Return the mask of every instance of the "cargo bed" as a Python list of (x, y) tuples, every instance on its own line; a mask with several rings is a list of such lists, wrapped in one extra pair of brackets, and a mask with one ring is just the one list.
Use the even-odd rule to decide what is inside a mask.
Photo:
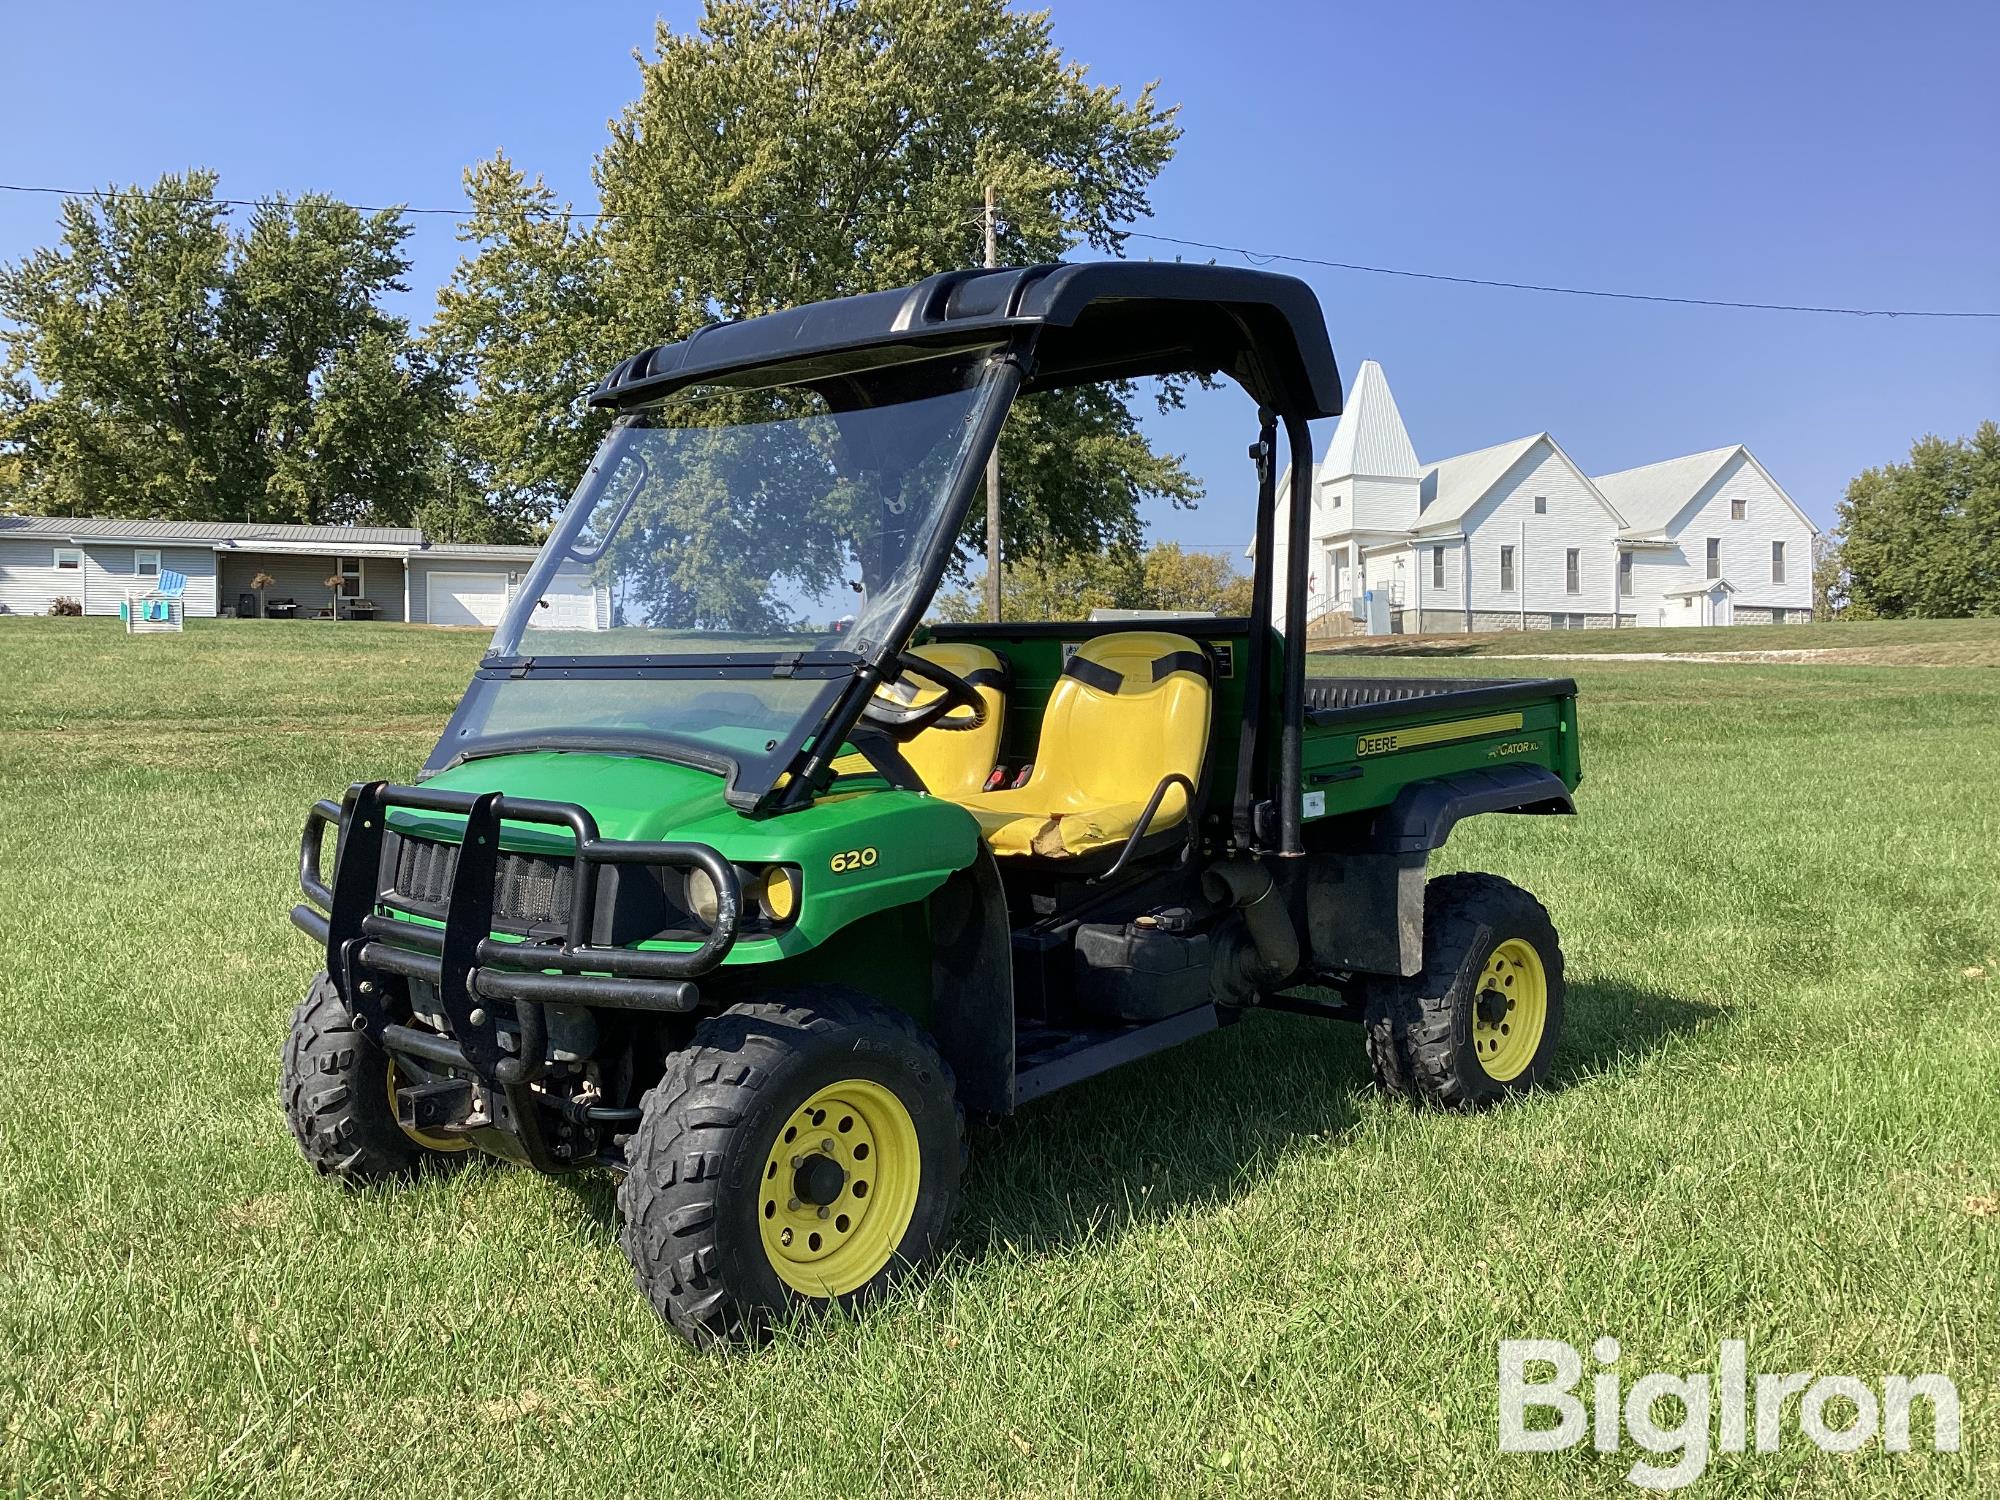
[(1308, 678), (1305, 695), (1302, 754), (1306, 822), (1388, 805), (1407, 784), (1507, 765), (1542, 766), (1573, 788), (1581, 774), (1576, 728), (1575, 685), (1571, 679), (1411, 678)]

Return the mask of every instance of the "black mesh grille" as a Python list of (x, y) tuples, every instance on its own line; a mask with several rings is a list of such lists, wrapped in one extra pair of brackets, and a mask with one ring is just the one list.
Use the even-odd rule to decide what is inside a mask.
[[(570, 910), (575, 872), (570, 861), (503, 851), (498, 858), (493, 916), (496, 925), (510, 928), (566, 923)], [(404, 904), (441, 913), (448, 903), (458, 850), (456, 845), (405, 837), (399, 843), (393, 893)]]
[(428, 906), (443, 906), (447, 901), (455, 862), (456, 846), (406, 838), (401, 839), (393, 888), (396, 893), (409, 901)]

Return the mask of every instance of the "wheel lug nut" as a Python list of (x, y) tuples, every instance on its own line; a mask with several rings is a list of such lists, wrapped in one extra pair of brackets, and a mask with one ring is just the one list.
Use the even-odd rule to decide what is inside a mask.
[(821, 1206), (818, 1210), (818, 1217), (823, 1220), (830, 1216), (830, 1208), (827, 1206)]
[(802, 1155), (793, 1155), (790, 1163), (793, 1168), (799, 1167), (802, 1163), (804, 1159)]
[(789, 1199), (787, 1204), (788, 1210), (796, 1212), (801, 1206), (801, 1201), (795, 1196)]
[(834, 1149), (834, 1141), (830, 1138), (824, 1138), (821, 1144), (821, 1150), (825, 1153), (831, 1154)]

